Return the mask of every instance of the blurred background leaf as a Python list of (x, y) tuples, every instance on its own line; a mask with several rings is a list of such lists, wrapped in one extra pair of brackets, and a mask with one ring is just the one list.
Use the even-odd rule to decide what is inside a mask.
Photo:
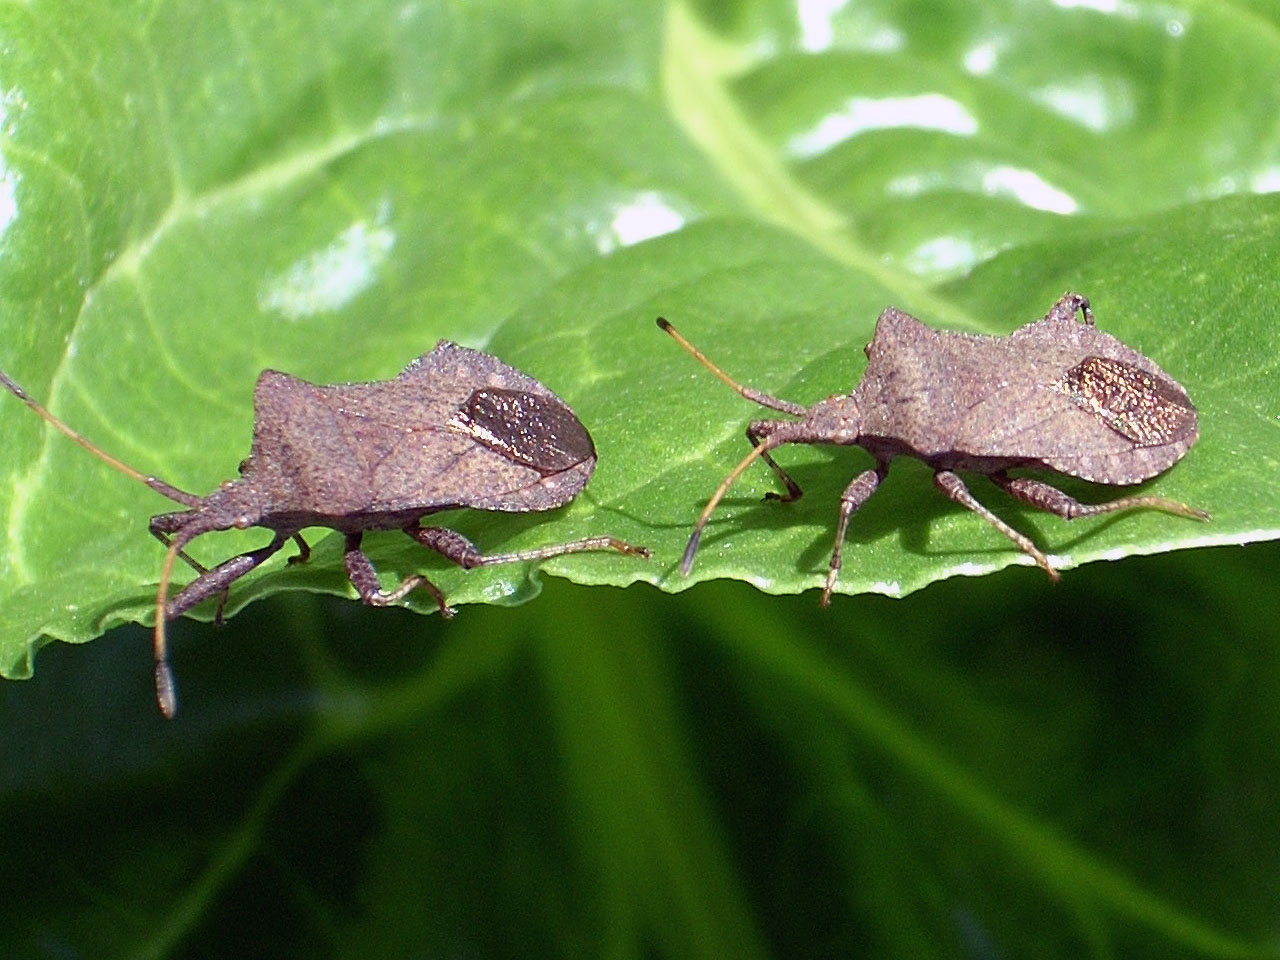
[[(319, 381), (387, 377), (443, 336), (490, 349), (560, 391), (594, 432), (602, 464), (583, 498), (549, 517), (456, 517), (456, 526), (491, 550), (610, 532), (655, 547), (656, 562), (577, 556), (542, 567), (585, 585), (651, 581), (683, 595), (555, 582), (529, 606), (472, 605), (451, 625), (282, 588), (347, 594), (330, 539), (305, 569), (275, 565), (232, 594), (236, 606), (264, 597), (221, 630), (184, 620), (173, 631), (185, 713), (166, 727), (150, 703), (147, 631), (124, 626), (92, 646), (47, 646), (34, 681), (0, 687), (5, 737), (1, 807), (11, 828), (0, 939), (6, 956), (1276, 956), (1279, 553), (1274, 542), (1167, 553), (1171, 548), (1273, 540), (1280, 529), (1276, 306), (1270, 292), (1280, 165), (1273, 96), (1280, 73), (1280, 18), (1266, 5), (833, 2), (697, 4), (73, 4), (44, 0), (0, 11), (0, 364), (73, 424), (143, 470), (201, 491), (228, 477), (249, 447), (251, 381), (268, 365)], [(1014, 506), (983, 482), (975, 491), (1063, 563), (1157, 553), (1074, 570), (1055, 588), (1033, 569), (929, 583), (1019, 562), (983, 523), (944, 502), (918, 465), (904, 462), (853, 523), (842, 590), (913, 595), (841, 597), (826, 614), (795, 592), (821, 582), (840, 489), (867, 460), (859, 451), (786, 451), (807, 496), (795, 505), (760, 504), (768, 472), (745, 476), (717, 516), (689, 581), (672, 570), (697, 509), (745, 447), (741, 430), (757, 414), (652, 328), (663, 313), (744, 382), (807, 403), (856, 383), (875, 315), (892, 302), (942, 326), (1001, 333), (1037, 317), (1068, 286), (1092, 296), (1100, 322), (1185, 382), (1202, 411), (1202, 443), (1150, 489), (1212, 510), (1212, 525), (1140, 515), (1069, 527)], [(42, 637), (82, 640), (146, 613), (160, 564), (143, 519), (164, 507), (7, 403), (0, 503), (0, 670), (23, 676)], [(462, 573), (383, 536), (370, 550), (388, 577), (424, 568), (456, 602), (529, 599), (541, 582), (522, 567)], [(261, 539), (226, 533), (199, 556), (218, 559)]]

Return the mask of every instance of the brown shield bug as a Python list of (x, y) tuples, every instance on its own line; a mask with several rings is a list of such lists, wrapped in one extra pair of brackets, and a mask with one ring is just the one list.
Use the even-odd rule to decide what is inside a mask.
[[(254, 392), (255, 423), (250, 456), (240, 464), (240, 476), (201, 498), (123, 464), (59, 420), (1, 371), (0, 383), (61, 432), (116, 469), (187, 509), (150, 518), (149, 531), (168, 547), (155, 602), (155, 675), (158, 703), (168, 718), (176, 712), (176, 694), (167, 656), (165, 623), (210, 597), (219, 596), (219, 619), (229, 586), (293, 540), (300, 551), (289, 562), (305, 560), (310, 552), (300, 533), (306, 527), (327, 527), (345, 534), (344, 568), (364, 603), (389, 606), (420, 586), (432, 595), (444, 617), (454, 614), (439, 589), (422, 575), (407, 576), (394, 590), (382, 590), (373, 566), (360, 547), (365, 531), (399, 530), (465, 568), (544, 559), (580, 551), (609, 550), (647, 558), (650, 551), (607, 535), (515, 552), (485, 555), (458, 532), (419, 522), (430, 513), (460, 508), (518, 513), (548, 510), (570, 502), (583, 488), (597, 463), (591, 436), (568, 406), (544, 385), (493, 356), (443, 340), (391, 380), (319, 386), (271, 369), (260, 374)], [(206, 569), (182, 549), (196, 537), (212, 531), (264, 527), (275, 534), (267, 545)], [(167, 593), (173, 565), (181, 557), (199, 575), (171, 599)]]
[(681, 573), (689, 575), (705, 524), (728, 489), (757, 457), (765, 461), (786, 488), (786, 495), (768, 494), (768, 499), (796, 500), (803, 491), (770, 456), (772, 449), (787, 443), (857, 445), (871, 453), (877, 464), (855, 477), (842, 494), (835, 542), (820, 603), (827, 606), (839, 575), (843, 542), (851, 516), (875, 492), (895, 456), (917, 457), (935, 470), (935, 483), (948, 497), (978, 514), (1012, 541), (1055, 580), (1059, 577), (1043, 552), (975, 499), (955, 470), (985, 474), (1010, 495), (1034, 507), (1068, 519), (1137, 508), (1155, 509), (1203, 521), (1208, 513), (1159, 496), (1129, 496), (1099, 504), (1084, 504), (1044, 481), (1008, 474), (1012, 468), (1050, 470), (1104, 484), (1134, 484), (1159, 474), (1180, 459), (1198, 438), (1197, 412), (1183, 387), (1145, 356), (1095, 327), (1088, 298), (1067, 292), (1043, 318), (1002, 337), (936, 330), (894, 307), (884, 309), (865, 351), (869, 361), (862, 380), (850, 393), (832, 396), (807, 408), (738, 384), (697, 350), (662, 317), (657, 324), (721, 380), (749, 400), (800, 419), (752, 421), (745, 432), (753, 448), (719, 485), (698, 520), (682, 557)]

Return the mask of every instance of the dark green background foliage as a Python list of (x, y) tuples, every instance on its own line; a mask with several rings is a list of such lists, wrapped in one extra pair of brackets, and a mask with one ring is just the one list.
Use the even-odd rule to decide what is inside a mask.
[[(1280, 15), (1268, 4), (964, 2), (732, 3), (33, 3), (0, 9), (0, 364), (67, 420), (140, 469), (201, 492), (232, 476), (250, 441), (252, 380), (266, 366), (322, 381), (388, 377), (442, 336), (490, 349), (559, 391), (592, 429), (602, 460), (590, 487), (571, 507), (543, 517), (448, 516), (486, 550), (515, 549), (606, 531), (655, 548), (654, 561), (594, 555), (464, 574), (390, 533), (368, 539), (385, 580), (423, 569), (463, 608), (455, 622), (349, 603), (334, 538), (317, 537), (310, 565), (271, 564), (235, 589), (225, 629), (183, 619), (172, 631), (184, 712), (165, 725), (150, 698), (149, 630), (127, 623), (148, 616), (162, 557), (144, 519), (170, 506), (55, 435), (11, 398), (0, 397), (0, 674), (34, 680), (3, 685), (1, 953), (6, 957), (497, 956), (1249, 957), (1279, 955), (1280, 823), (1275, 783), (1280, 762), (1279, 338), (1274, 278), (1280, 257)], [(760, 411), (723, 387), (652, 326), (663, 313), (744, 382), (808, 403), (856, 383), (876, 314), (890, 302), (942, 326), (1001, 334), (1037, 317), (1068, 287), (1092, 296), (1100, 325), (1156, 359), (1188, 387), (1202, 414), (1202, 440), (1180, 465), (1143, 488), (1211, 510), (1212, 524), (1144, 514), (1068, 525), (1015, 505), (982, 479), (973, 490), (1071, 570), (1051, 587), (979, 519), (945, 502), (919, 464), (903, 462), (852, 524), (841, 592), (828, 612), (815, 608), (842, 487), (869, 459), (859, 450), (793, 449), (779, 455), (807, 491), (797, 504), (760, 503), (774, 481), (762, 467), (746, 474), (717, 514), (689, 581), (673, 569), (698, 509), (746, 447), (742, 428)], [(194, 548), (209, 563), (262, 542), (262, 532), (210, 535)], [(1071, 482), (1082, 499), (1111, 494)]]

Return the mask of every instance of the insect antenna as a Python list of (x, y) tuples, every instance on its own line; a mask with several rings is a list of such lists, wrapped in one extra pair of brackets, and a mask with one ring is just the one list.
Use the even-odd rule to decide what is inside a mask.
[(657, 325), (703, 365), (722, 381), (745, 398), (766, 407), (802, 417), (806, 412), (807, 408), (801, 405), (780, 399), (756, 389), (739, 384), (712, 362), (677, 331), (669, 321), (660, 317), (657, 321)]
[(683, 554), (680, 569), (682, 576), (688, 576), (691, 571), (695, 556), (698, 550), (703, 529), (717, 506), (730, 487), (755, 459), (764, 456), (770, 448), (780, 445), (767, 437), (763, 442), (753, 448), (733, 470), (723, 480), (705, 507), (696, 524)]
[(0, 383), (43, 419), (71, 440), (116, 470), (148, 487), (161, 495), (190, 507), (199, 507), (203, 502), (202, 498), (175, 487), (153, 476), (145, 475), (114, 457), (66, 424), (28, 394), (25, 389), (0, 370)]
[(177, 709), (176, 687), (168, 658), (166, 633), (168, 590), (174, 565), (184, 546), (196, 536), (207, 531), (203, 527), (193, 526), (178, 531), (169, 544), (162, 570), (155, 602), (154, 650), (155, 668), (154, 672), (157, 701), (163, 715), (168, 719), (173, 719)]

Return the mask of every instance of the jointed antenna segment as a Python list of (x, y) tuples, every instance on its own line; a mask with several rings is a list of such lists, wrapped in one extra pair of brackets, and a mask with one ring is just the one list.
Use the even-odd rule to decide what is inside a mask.
[(766, 407), (802, 417), (807, 409), (802, 405), (786, 401), (750, 387), (743, 386), (734, 380), (711, 361), (678, 332), (670, 322), (661, 317), (657, 319), (657, 325), (711, 372), (727, 385), (745, 398)]
[(4, 372), (0, 370), (0, 383), (42, 418), (78, 445), (123, 474), (147, 486), (154, 491), (184, 505), (194, 507), (203, 503), (202, 498), (179, 489), (155, 477), (146, 475), (119, 460), (70, 427), (33, 398)]

